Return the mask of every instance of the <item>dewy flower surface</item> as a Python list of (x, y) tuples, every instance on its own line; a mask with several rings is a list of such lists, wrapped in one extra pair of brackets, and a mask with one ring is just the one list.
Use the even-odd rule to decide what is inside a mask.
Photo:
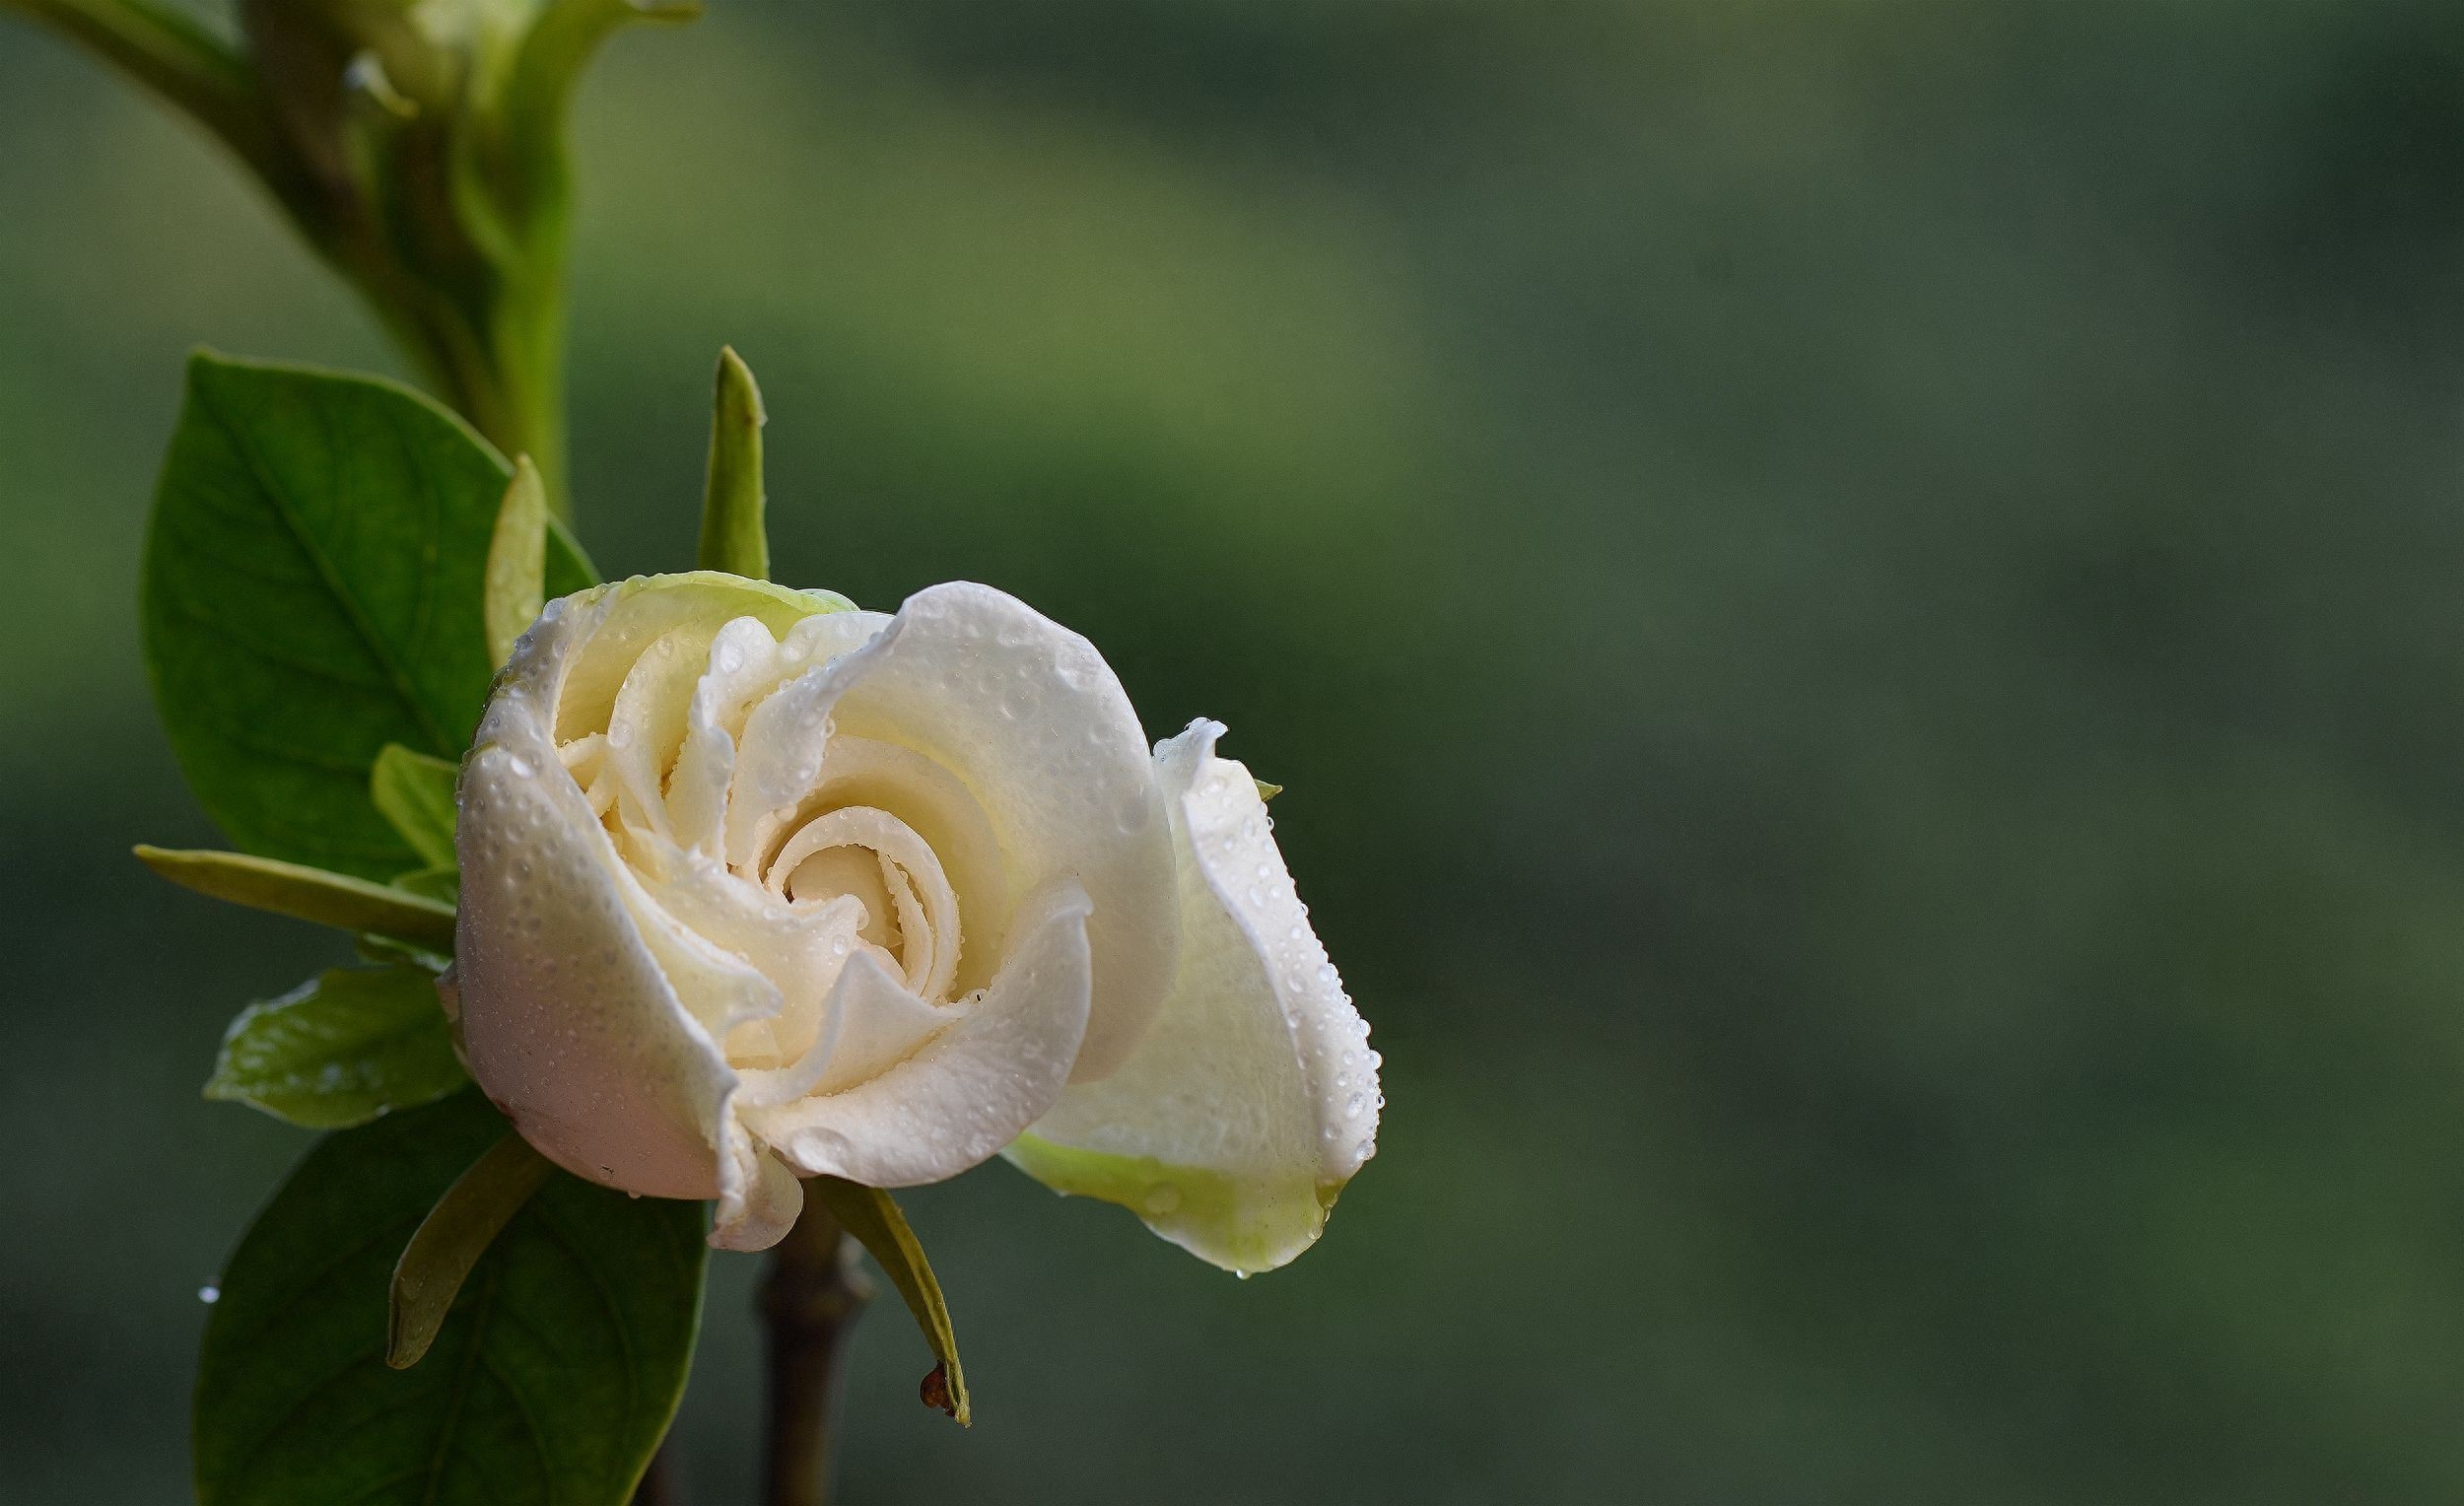
[(1124, 691), (1092, 646), (1000, 591), (962, 582), (922, 591), (894, 617), (856, 611), (838, 597), (705, 573), (630, 580), (551, 603), (501, 676), (460, 782), (460, 926), (449, 1000), (474, 1076), (534, 1145), (578, 1175), (643, 1195), (719, 1199), (714, 1244), (751, 1250), (778, 1240), (802, 1205), (796, 1176), (827, 1173), (881, 1187), (936, 1182), (1002, 1151), (1053, 1187), (1129, 1203), (1160, 1232), (1215, 1263), (1247, 1270), (1280, 1265), (1314, 1239), (1335, 1193), (1374, 1148), (1377, 1060), (1293, 892), (1249, 775), (1211, 752), (1220, 727), (1204, 721), (1150, 754)]

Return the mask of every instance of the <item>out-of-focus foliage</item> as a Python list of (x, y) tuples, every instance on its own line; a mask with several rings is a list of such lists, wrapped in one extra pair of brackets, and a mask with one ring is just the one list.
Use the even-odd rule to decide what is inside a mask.
[[(697, 27), (621, 37), (579, 103), (574, 493), (607, 574), (670, 564), (692, 549), (712, 348), (732, 340), (764, 379), (774, 577), (886, 606), (927, 581), (972, 576), (1016, 591), (1104, 645), (1157, 734), (1210, 713), (1278, 796), (1277, 835), (1389, 1060), (1384, 1150), (1308, 1262), (1235, 1284), (996, 1166), (907, 1200), (963, 1328), (981, 1421), (965, 1434), (914, 1403), (915, 1339), (892, 1314), (860, 1330), (846, 1467), (851, 1500), (2157, 1502), (2445, 1501), (2464, 1491), (2464, 1290), (2454, 1214), (2464, 1134), (2464, 22), (2431, 5), (1357, 5), (1276, 0), (719, 0)], [(333, 945), (132, 876), (130, 840), (210, 841), (150, 719), (133, 626), (138, 535), (187, 344), (378, 367), (380, 340), (202, 146), (53, 41), (0, 31), (0, 844), (6, 848), (8, 1246), (0, 1256), (0, 1499), (154, 1502), (179, 1493), (197, 1302), (297, 1133), (194, 1099), (231, 1000), (341, 958)], [(754, 1463), (747, 1261), (721, 1259), (684, 1437), (700, 1499), (745, 1499)]]

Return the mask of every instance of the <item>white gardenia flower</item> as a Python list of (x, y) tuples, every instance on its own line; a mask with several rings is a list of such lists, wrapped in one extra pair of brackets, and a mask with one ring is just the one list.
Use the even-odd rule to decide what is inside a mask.
[(1002, 592), (963, 582), (924, 590), (893, 616), (856, 611), (841, 598), (707, 572), (628, 580), (550, 603), (501, 674), (460, 780), (461, 891), (455, 967), (444, 992), (473, 1076), (535, 1147), (577, 1175), (640, 1195), (719, 1199), (714, 1245), (758, 1250), (781, 1238), (802, 1206), (797, 1177), (826, 1173), (884, 1188), (941, 1181), (1003, 1151), (1049, 1186), (1128, 1203), (1159, 1232), (1214, 1263), (1247, 1271), (1284, 1264), (1315, 1238), (1335, 1194), (1374, 1149), (1378, 1060), (1293, 891), (1253, 780), (1212, 750), (1221, 726), (1203, 721), (1150, 753), (1123, 689), (1094, 647)]

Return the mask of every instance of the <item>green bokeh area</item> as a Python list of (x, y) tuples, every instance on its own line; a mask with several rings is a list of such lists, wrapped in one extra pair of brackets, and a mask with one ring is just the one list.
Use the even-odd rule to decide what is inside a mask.
[[(996, 1164), (907, 1200), (952, 1300), (977, 1409), (967, 1434), (916, 1403), (927, 1351), (886, 1296), (854, 1354), (845, 1498), (864, 1502), (2418, 1503), (2464, 1499), (2464, 14), (2432, 4), (1305, 4), (1276, 0), (717, 0), (697, 27), (619, 37), (580, 106), (574, 480), (584, 539), (609, 575), (690, 561), (715, 351), (732, 341), (764, 384), (776, 574), (879, 606), (949, 577), (1001, 584), (1102, 644), (1158, 736), (1210, 714), (1277, 797), (1278, 836), (1389, 1061), (1384, 1148), (1300, 1264), (1245, 1284)], [(395, 371), (371, 326), (206, 147), (63, 47), (11, 25), (0, 44), (0, 841), (8, 1008), (0, 1011), (0, 1500), (103, 1506), (179, 1499), (202, 1287), (307, 1136), (197, 1093), (230, 1013), (344, 959), (328, 937), (178, 893), (137, 869), (128, 844), (210, 845), (148, 707), (134, 619), (142, 522), (189, 346)], [(747, 1299), (758, 1263), (719, 1256), (683, 1447), (702, 1506), (750, 1500), (759, 1405)]]

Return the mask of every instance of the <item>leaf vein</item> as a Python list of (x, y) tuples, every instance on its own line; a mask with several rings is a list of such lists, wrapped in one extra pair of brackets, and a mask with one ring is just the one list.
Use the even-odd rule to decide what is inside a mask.
[[(366, 612), (316, 539), (311, 536), (291, 499), (268, 471), (250, 436), (225, 412), (210, 383), (201, 383), (196, 390), (235, 445), (281, 520), (308, 557), (380, 665), (430, 744), (429, 751), (443, 755), (451, 747)], [(326, 417), (320, 408), (320, 423)]]

